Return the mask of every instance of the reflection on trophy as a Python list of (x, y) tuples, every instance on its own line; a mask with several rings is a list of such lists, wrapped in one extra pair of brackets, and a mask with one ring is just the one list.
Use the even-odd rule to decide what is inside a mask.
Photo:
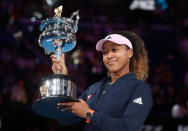
[[(79, 18), (78, 11), (73, 13), (70, 18), (61, 17), (62, 10), (63, 6), (60, 6), (54, 10), (55, 14), (55, 16), (42, 21), (40, 26), (41, 34), (39, 37), (39, 45), (43, 48), (44, 48), (46, 54), (51, 54), (53, 51), (57, 57), (57, 60), (60, 60), (62, 52), (63, 53), (65, 53), (71, 50), (75, 47), (76, 43), (76, 39), (75, 35), (77, 31)], [(34, 102), (33, 107), (34, 112), (45, 117), (52, 118), (57, 118), (62, 116), (64, 112), (61, 111), (56, 108), (58, 102), (73, 102), (78, 101), (76, 98), (76, 85), (72, 78), (71, 77), (66, 75), (60, 74), (60, 70), (58, 70), (55, 74), (45, 77), (41, 80), (39, 85), (40, 87), (40, 91), (39, 89), (40, 94), (39, 98)], [(75, 20), (73, 19), (75, 16)], [(57, 42), (53, 41), (57, 40)]]

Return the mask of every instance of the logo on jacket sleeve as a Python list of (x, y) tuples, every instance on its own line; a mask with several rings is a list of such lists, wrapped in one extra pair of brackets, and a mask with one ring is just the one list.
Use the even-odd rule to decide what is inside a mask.
[(134, 99), (133, 102), (141, 105), (143, 104), (142, 99), (141, 97)]
[(87, 100), (89, 100), (91, 98), (92, 94), (91, 94), (87, 96)]

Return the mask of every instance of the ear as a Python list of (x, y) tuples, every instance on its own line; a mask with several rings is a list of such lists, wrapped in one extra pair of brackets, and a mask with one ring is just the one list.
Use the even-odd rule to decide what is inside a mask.
[(128, 56), (130, 59), (133, 55), (133, 49), (129, 49), (128, 52)]

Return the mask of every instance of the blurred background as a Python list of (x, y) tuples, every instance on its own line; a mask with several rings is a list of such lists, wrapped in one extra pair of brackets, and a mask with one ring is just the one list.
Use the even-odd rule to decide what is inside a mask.
[(117, 30), (129, 30), (134, 32), (141, 36), (145, 41), (145, 45), (148, 51), (150, 67), (149, 78), (147, 81), (152, 91), (154, 104), (149, 116), (142, 128), (143, 131), (188, 131), (188, 39), (188, 0), (81, 0), (1, 0), (0, 3), (0, 91), (0, 130), (40, 131), (45, 130), (49, 131), (62, 130), (81, 130), (83, 122), (69, 126), (61, 126), (57, 120), (45, 118), (35, 114), (32, 110), (32, 104), (35, 98), (38, 88), (38, 82), (45, 76), (52, 74), (51, 67), (52, 63), (48, 55), (44, 55), (44, 50), (38, 44), (38, 38), (40, 34), (39, 26), (41, 21), (49, 17), (53, 17), (53, 12), (54, 8), (61, 4), (65, 7), (61, 16), (68, 17), (75, 11), (79, 9), (80, 15), (80, 20), (77, 35), (77, 43), (76, 48), (66, 54), (66, 63), (68, 67), (70, 75), (76, 80), (78, 96), (90, 85), (95, 82), (106, 76), (106, 70), (103, 65), (102, 60), (102, 55), (95, 50), (95, 44), (109, 32)]

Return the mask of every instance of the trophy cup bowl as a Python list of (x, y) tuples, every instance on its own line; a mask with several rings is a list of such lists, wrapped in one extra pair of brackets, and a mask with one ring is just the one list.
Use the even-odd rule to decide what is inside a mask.
[[(33, 104), (32, 107), (34, 111), (35, 112), (40, 115), (49, 118), (68, 117), (74, 114), (71, 114), (67, 111), (63, 112), (58, 109), (57, 108), (57, 103), (62, 102), (78, 102), (78, 99), (76, 97), (76, 85), (74, 81), (71, 77), (67, 75), (62, 74), (61, 75), (59, 70), (58, 69), (56, 73), (49, 76), (44, 77), (40, 82), (39, 85), (39, 92), (40, 92), (38, 97)], [(39, 46), (40, 46), (45, 49), (45, 54), (51, 54), (53, 51), (56, 55), (58, 60), (60, 60), (62, 52), (63, 53), (65, 53), (73, 49), (76, 45), (76, 37), (75, 35), (77, 31), (79, 18), (78, 11), (73, 13), (70, 18), (61, 17), (62, 7), (61, 5), (60, 7), (56, 8), (54, 12), (56, 13), (55, 16), (42, 21), (40, 27), (41, 32), (42, 32), (39, 37)], [(60, 40), (59, 41), (54, 44), (55, 39), (56, 40)], [(76, 17), (75, 21), (73, 18)], [(64, 107), (60, 107), (58, 108), (62, 108)]]

